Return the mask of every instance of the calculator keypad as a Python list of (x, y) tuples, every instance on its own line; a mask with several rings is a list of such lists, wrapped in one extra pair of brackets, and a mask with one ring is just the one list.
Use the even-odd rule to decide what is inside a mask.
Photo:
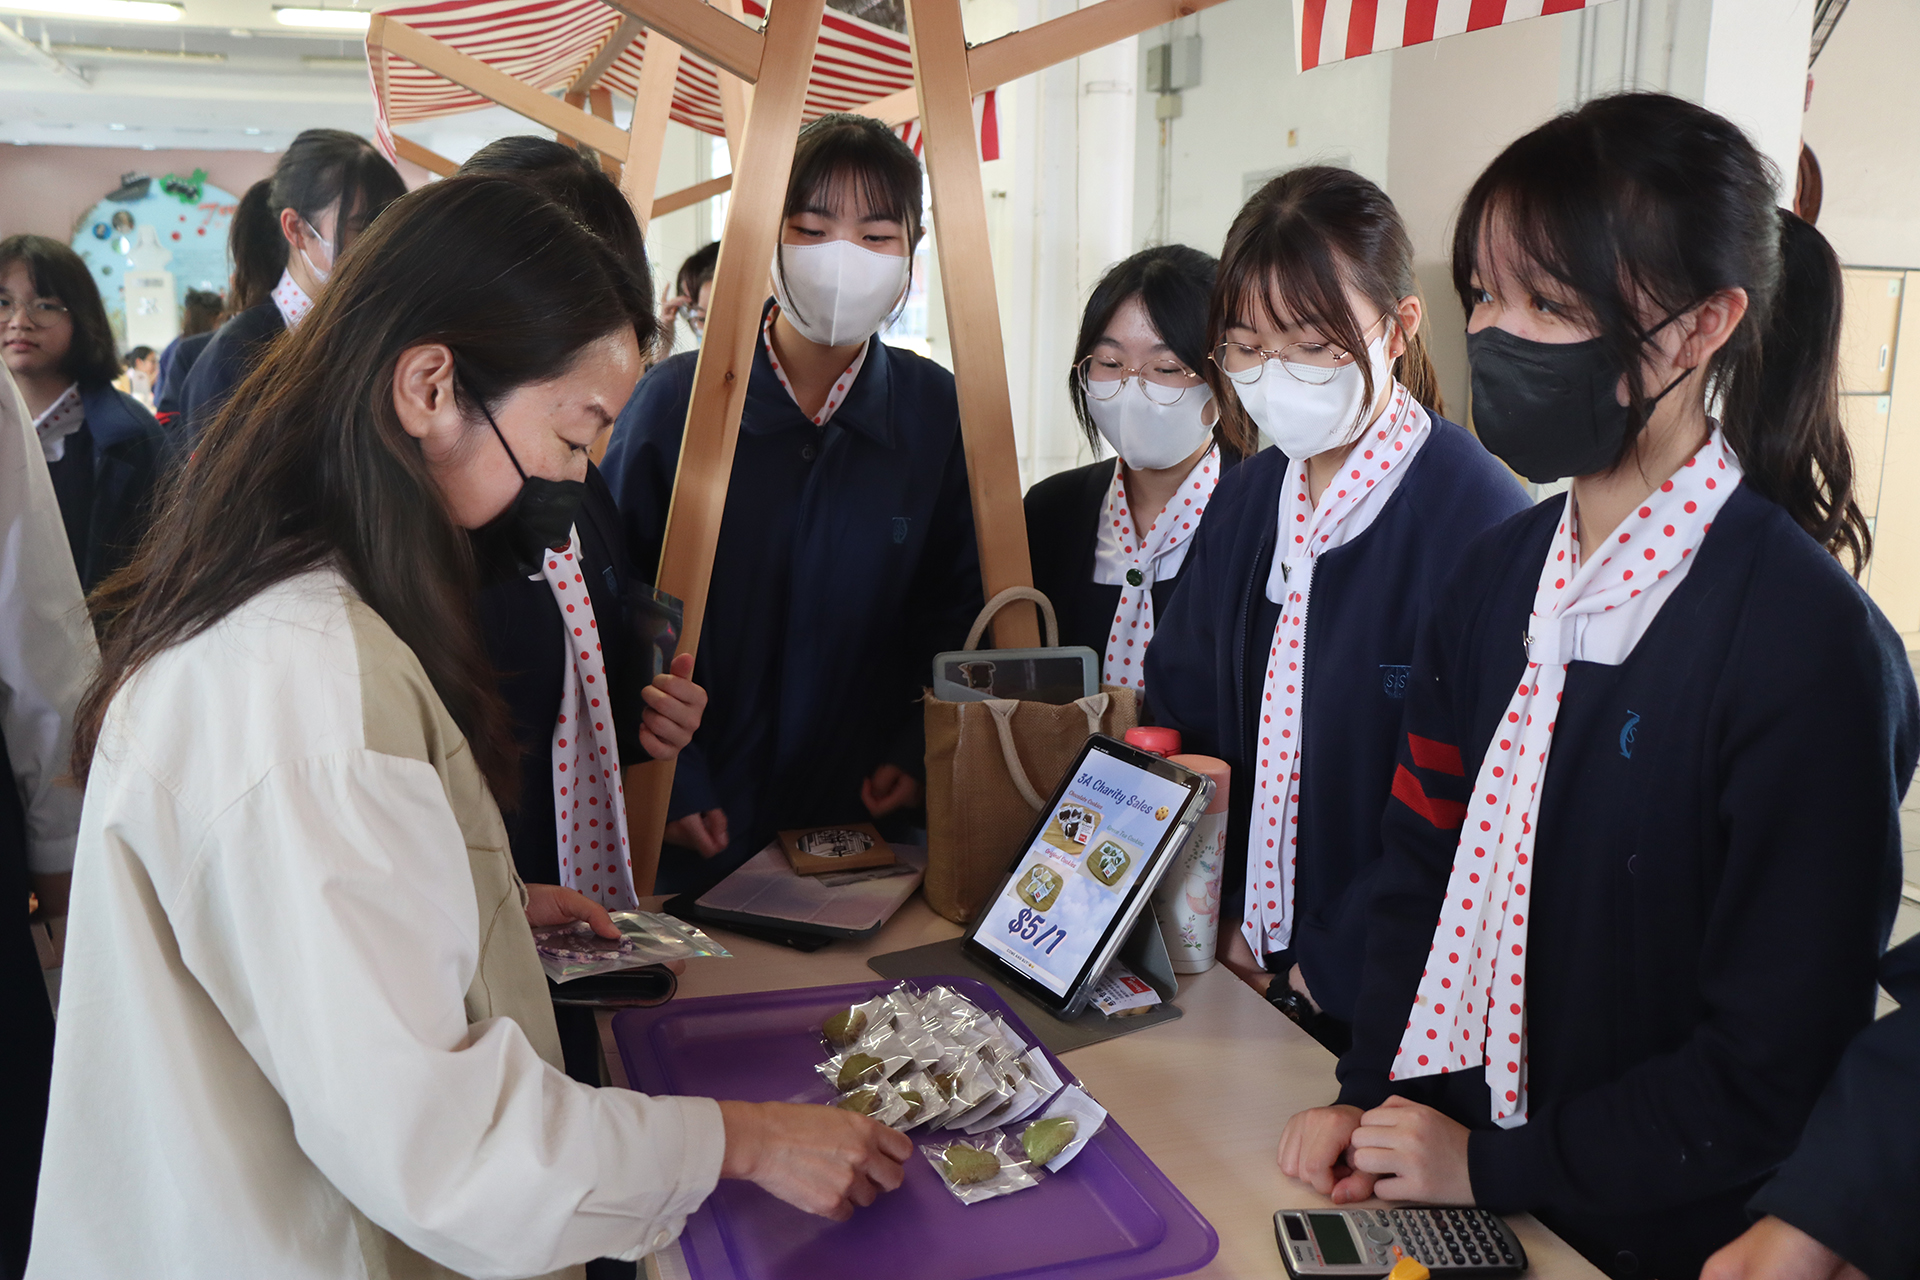
[(1515, 1266), (1516, 1259), (1493, 1215), (1482, 1209), (1435, 1208), (1431, 1209), (1374, 1211), (1374, 1224), (1393, 1230), (1403, 1251), (1435, 1272), (1445, 1269), (1478, 1269)]

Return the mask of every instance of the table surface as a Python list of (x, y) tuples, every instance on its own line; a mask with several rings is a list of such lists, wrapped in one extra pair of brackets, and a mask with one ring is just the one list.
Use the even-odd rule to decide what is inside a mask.
[[(1277, 1209), (1325, 1207), (1328, 1201), (1278, 1172), (1275, 1155), (1281, 1131), (1293, 1112), (1330, 1101), (1336, 1092), (1333, 1056), (1222, 966), (1180, 979), (1181, 1019), (1063, 1054), (1062, 1060), (1212, 1224), (1221, 1239), (1218, 1256), (1196, 1276), (1244, 1279), (1287, 1276), (1274, 1240), (1272, 1216)], [(679, 999), (875, 980), (868, 957), (952, 938), (963, 930), (933, 913), (917, 893), (876, 936), (860, 941), (837, 941), (809, 955), (707, 926), (733, 957), (690, 959), (679, 986)], [(1527, 1251), (1533, 1275), (1548, 1280), (1585, 1280), (1602, 1274), (1528, 1214), (1508, 1219)], [(648, 1264), (648, 1275), (668, 1280), (687, 1274), (676, 1244)], [(600, 1022), (609, 1071), (617, 1085), (626, 1083), (605, 1013)], [(656, 910), (662, 897), (642, 904)]]

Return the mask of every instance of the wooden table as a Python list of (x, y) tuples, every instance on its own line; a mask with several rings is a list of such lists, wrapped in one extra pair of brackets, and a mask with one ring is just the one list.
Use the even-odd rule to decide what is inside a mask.
[[(1219, 965), (1203, 974), (1181, 976), (1179, 1004), (1184, 1016), (1176, 1021), (1072, 1051), (1062, 1059), (1204, 1216), (1220, 1236), (1220, 1250), (1213, 1262), (1195, 1275), (1243, 1280), (1287, 1276), (1275, 1243), (1271, 1215), (1280, 1208), (1324, 1207), (1328, 1201), (1280, 1174), (1274, 1157), (1285, 1121), (1297, 1110), (1331, 1101), (1337, 1090), (1333, 1056), (1224, 968)], [(962, 930), (932, 913), (917, 893), (875, 937), (860, 942), (837, 942), (809, 955), (714, 928), (709, 930), (734, 956), (690, 960), (679, 987), (679, 999), (874, 980), (867, 958), (957, 936)], [(1532, 1263), (1530, 1274), (1549, 1280), (1585, 1280), (1602, 1274), (1528, 1214), (1509, 1219)], [(648, 1260), (648, 1275), (663, 1280), (687, 1275), (677, 1245)], [(610, 1015), (601, 1016), (602, 1039), (614, 1083), (624, 1084), (624, 1075), (609, 1032)], [(642, 905), (655, 910), (661, 898)]]

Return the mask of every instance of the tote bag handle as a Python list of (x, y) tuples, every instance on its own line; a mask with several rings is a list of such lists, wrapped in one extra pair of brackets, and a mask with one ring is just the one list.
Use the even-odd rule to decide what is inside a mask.
[[(1052, 648), (1059, 646), (1057, 617), (1050, 601), (1044, 594), (1029, 586), (1012, 586), (1001, 591), (988, 601), (971, 628), (963, 647), (967, 651), (976, 650), (989, 623), (999, 610), (1016, 600), (1029, 600), (1037, 606), (1043, 619), (1045, 628), (1045, 647)], [(1035, 801), (1036, 808), (1042, 802)]]

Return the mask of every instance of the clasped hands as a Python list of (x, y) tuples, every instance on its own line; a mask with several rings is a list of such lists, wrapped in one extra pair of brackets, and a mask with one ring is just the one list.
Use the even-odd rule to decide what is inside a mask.
[(1322, 1107), (1297, 1113), (1287, 1122), (1278, 1151), (1279, 1169), (1288, 1176), (1308, 1183), (1336, 1204), (1356, 1203), (1377, 1195), (1382, 1200), (1466, 1206), (1474, 1203), (1468, 1164), (1469, 1129), (1432, 1108), (1395, 1095), (1368, 1112), (1347, 1104)]

